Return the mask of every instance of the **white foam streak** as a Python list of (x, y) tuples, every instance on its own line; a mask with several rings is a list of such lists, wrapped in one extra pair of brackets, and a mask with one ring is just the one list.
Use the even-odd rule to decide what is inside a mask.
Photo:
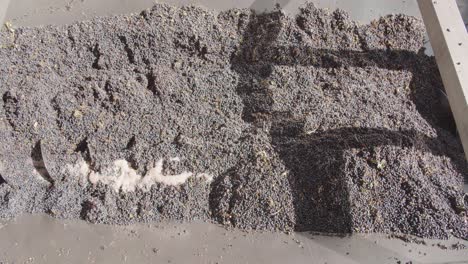
[[(94, 184), (101, 183), (112, 187), (115, 191), (132, 192), (138, 189), (140, 189), (146, 192), (151, 190), (151, 188), (154, 184), (158, 183), (170, 186), (177, 186), (185, 183), (190, 177), (194, 176), (199, 179), (203, 179), (207, 182), (211, 182), (212, 178), (213, 177), (206, 173), (193, 174), (195, 173), (185, 171), (179, 174), (173, 175), (163, 175), (163, 159), (160, 159), (155, 165), (155, 167), (150, 169), (145, 176), (139, 175), (136, 170), (130, 167), (128, 162), (125, 160), (118, 160), (114, 161), (113, 165), (100, 172), (92, 171), (86, 163), (85, 161), (80, 161), (80, 163), (75, 165), (68, 165), (68, 171), (79, 175), (80, 178), (88, 179), (90, 183)], [(179, 158), (172, 158), (171, 161), (179, 161)]]

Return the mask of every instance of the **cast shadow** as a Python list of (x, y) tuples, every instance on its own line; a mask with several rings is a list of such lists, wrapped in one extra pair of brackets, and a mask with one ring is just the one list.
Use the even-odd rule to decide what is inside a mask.
[[(249, 18), (240, 22), (239, 27), (245, 26), (243, 41), (239, 51), (231, 57), (231, 67), (239, 76), (237, 92), (244, 102), (243, 119), (251, 125), (250, 129), (269, 131), (272, 145), (290, 172), (289, 180), (293, 195), (296, 218), (296, 231), (312, 231), (332, 233), (351, 233), (351, 223), (349, 194), (344, 173), (345, 169), (344, 152), (352, 148), (368, 148), (389, 145), (420, 148), (421, 151), (428, 151), (436, 155), (448, 155), (448, 150), (438, 142), (438, 138), (430, 138), (415, 131), (392, 131), (384, 129), (349, 127), (317, 132), (309, 135), (303, 134), (304, 118), (295, 118), (293, 113), (277, 112), (273, 111), (273, 93), (263, 83), (269, 79), (274, 66), (282, 65), (289, 66), (301, 65), (322, 68), (338, 68), (343, 66), (364, 67), (373, 66), (386, 69), (410, 71), (413, 77), (411, 83), (411, 98), (422, 117), (440, 133), (457, 133), (450, 110), (440, 98), (443, 94), (443, 90), (429, 90), (428, 87), (443, 87), (440, 77), (426, 74), (437, 69), (427, 69), (428, 65), (435, 65), (425, 62), (432, 59), (424, 55), (423, 51), (416, 53), (403, 50), (371, 50), (361, 51), (316, 49), (312, 47), (277, 45), (276, 40), (281, 31), (282, 21), (286, 16), (279, 10), (268, 13), (258, 14), (253, 13)], [(466, 171), (466, 162), (456, 157), (451, 157), (461, 173)]]

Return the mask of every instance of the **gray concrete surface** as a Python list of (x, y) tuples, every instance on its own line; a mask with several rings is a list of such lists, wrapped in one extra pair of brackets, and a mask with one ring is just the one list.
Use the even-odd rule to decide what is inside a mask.
[[(442, 249), (436, 245), (439, 241), (427, 241), (427, 245), (409, 244), (403, 241), (376, 235), (359, 235), (343, 238), (324, 236), (317, 236), (304, 233), (287, 234), (253, 233), (248, 234), (238, 231), (228, 231), (215, 225), (204, 223), (182, 224), (163, 224), (155, 226), (145, 226), (115, 227), (99, 225), (92, 225), (79, 221), (68, 221), (52, 219), (45, 216), (25, 216), (9, 222), (0, 222), (0, 263), (188, 263), (362, 263), (393, 263), (411, 261), (415, 263), (468, 263), (468, 250), (458, 250)], [(147, 0), (0, 0), (0, 21), (11, 21), (14, 26), (34, 26), (52, 24), (65, 24), (90, 18), (94, 16), (136, 12), (151, 6), (155, 1)], [(332, 9), (339, 7), (348, 11), (354, 19), (365, 22), (389, 13), (403, 13), (411, 15), (420, 16), (415, 0), (329, 0), (315, 0), (319, 6)], [(253, 7), (258, 10), (271, 9), (275, 2), (281, 2), (287, 12), (293, 12), (305, 1), (301, 0), (282, 1), (226, 0), (165, 0), (160, 2), (180, 4), (195, 4), (214, 9), (226, 9), (234, 7)], [(466, 23), (468, 21), (468, 0), (457, 0)], [(442, 243), (449, 246), (458, 241), (443, 241)]]
[(6, 13), (9, 3), (9, 0), (0, 0), (0, 22), (4, 21), (4, 20)]
[[(105, 15), (134, 12), (138, 12), (145, 8), (151, 7), (154, 2), (164, 2), (179, 5), (194, 4), (206, 7), (212, 9), (222, 10), (236, 7), (239, 8), (246, 8), (251, 7), (259, 11), (273, 8), (276, 3), (280, 3), (287, 12), (295, 12), (299, 6), (306, 2), (302, 0), (229, 0), (225, 1), (205, 0), (121, 0), (14, 0), (10, 6), (6, 15), (5, 19), (19, 26), (34, 26), (48, 24), (64, 24), (79, 20), (83, 20), (98, 15)], [(317, 0), (313, 1), (320, 7), (334, 9), (338, 7), (348, 11), (355, 20), (366, 22), (385, 14), (392, 13), (405, 13), (409, 15), (419, 16), (419, 12), (416, 1), (404, 0), (392, 1), (394, 0), (357, 0), (353, 1), (339, 0)], [(1, 0), (6, 2), (9, 0)]]
[[(202, 6), (212, 9), (223, 10), (236, 7), (239, 8), (252, 8), (260, 11), (273, 8), (277, 2), (288, 12), (294, 13), (306, 0), (227, 0), (223, 1), (211, 0), (99, 0), (0, 0), (0, 21), (2, 21), (1, 11), (6, 14), (5, 21), (12, 21), (15, 25), (22, 26), (33, 26), (49, 24), (64, 24), (80, 20), (88, 19), (97, 15), (106, 15), (138, 12), (145, 8), (149, 8), (156, 2), (162, 2), (179, 5), (183, 5), (192, 4)], [(403, 13), (415, 16), (420, 17), (418, 6), (415, 0), (311, 0), (320, 7), (332, 9), (339, 8), (348, 11), (353, 19), (360, 21), (364, 23), (383, 15), (391, 13)], [(468, 22), (468, 1), (464, 0), (457, 0), (461, 12), (465, 22)], [(8, 1), (12, 4), (8, 8)]]
[[(215, 225), (205, 223), (144, 225), (120, 227), (100, 225), (90, 225), (80, 221), (66, 221), (53, 219), (45, 216), (24, 216), (6, 224), (0, 224), (0, 262), (13, 263), (341, 263), (345, 264), (370, 263), (405, 263), (409, 261), (416, 263), (468, 263), (468, 250), (441, 249), (437, 244), (441, 241), (427, 240), (427, 245), (410, 244), (398, 239), (389, 239), (381, 235), (357, 235), (345, 238), (313, 235), (306, 233), (285, 234), (277, 233), (247, 233), (239, 231), (229, 231)], [(441, 242), (449, 247), (458, 241), (451, 240)]]

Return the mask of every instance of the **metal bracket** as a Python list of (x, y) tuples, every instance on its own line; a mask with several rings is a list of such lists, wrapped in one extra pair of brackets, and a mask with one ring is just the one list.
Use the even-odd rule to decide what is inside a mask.
[(459, 11), (455, 0), (418, 0), (419, 7), (425, 24), (443, 82), (449, 101), (450, 105), (464, 149), (466, 158), (468, 159), (468, 35), (463, 20)]

